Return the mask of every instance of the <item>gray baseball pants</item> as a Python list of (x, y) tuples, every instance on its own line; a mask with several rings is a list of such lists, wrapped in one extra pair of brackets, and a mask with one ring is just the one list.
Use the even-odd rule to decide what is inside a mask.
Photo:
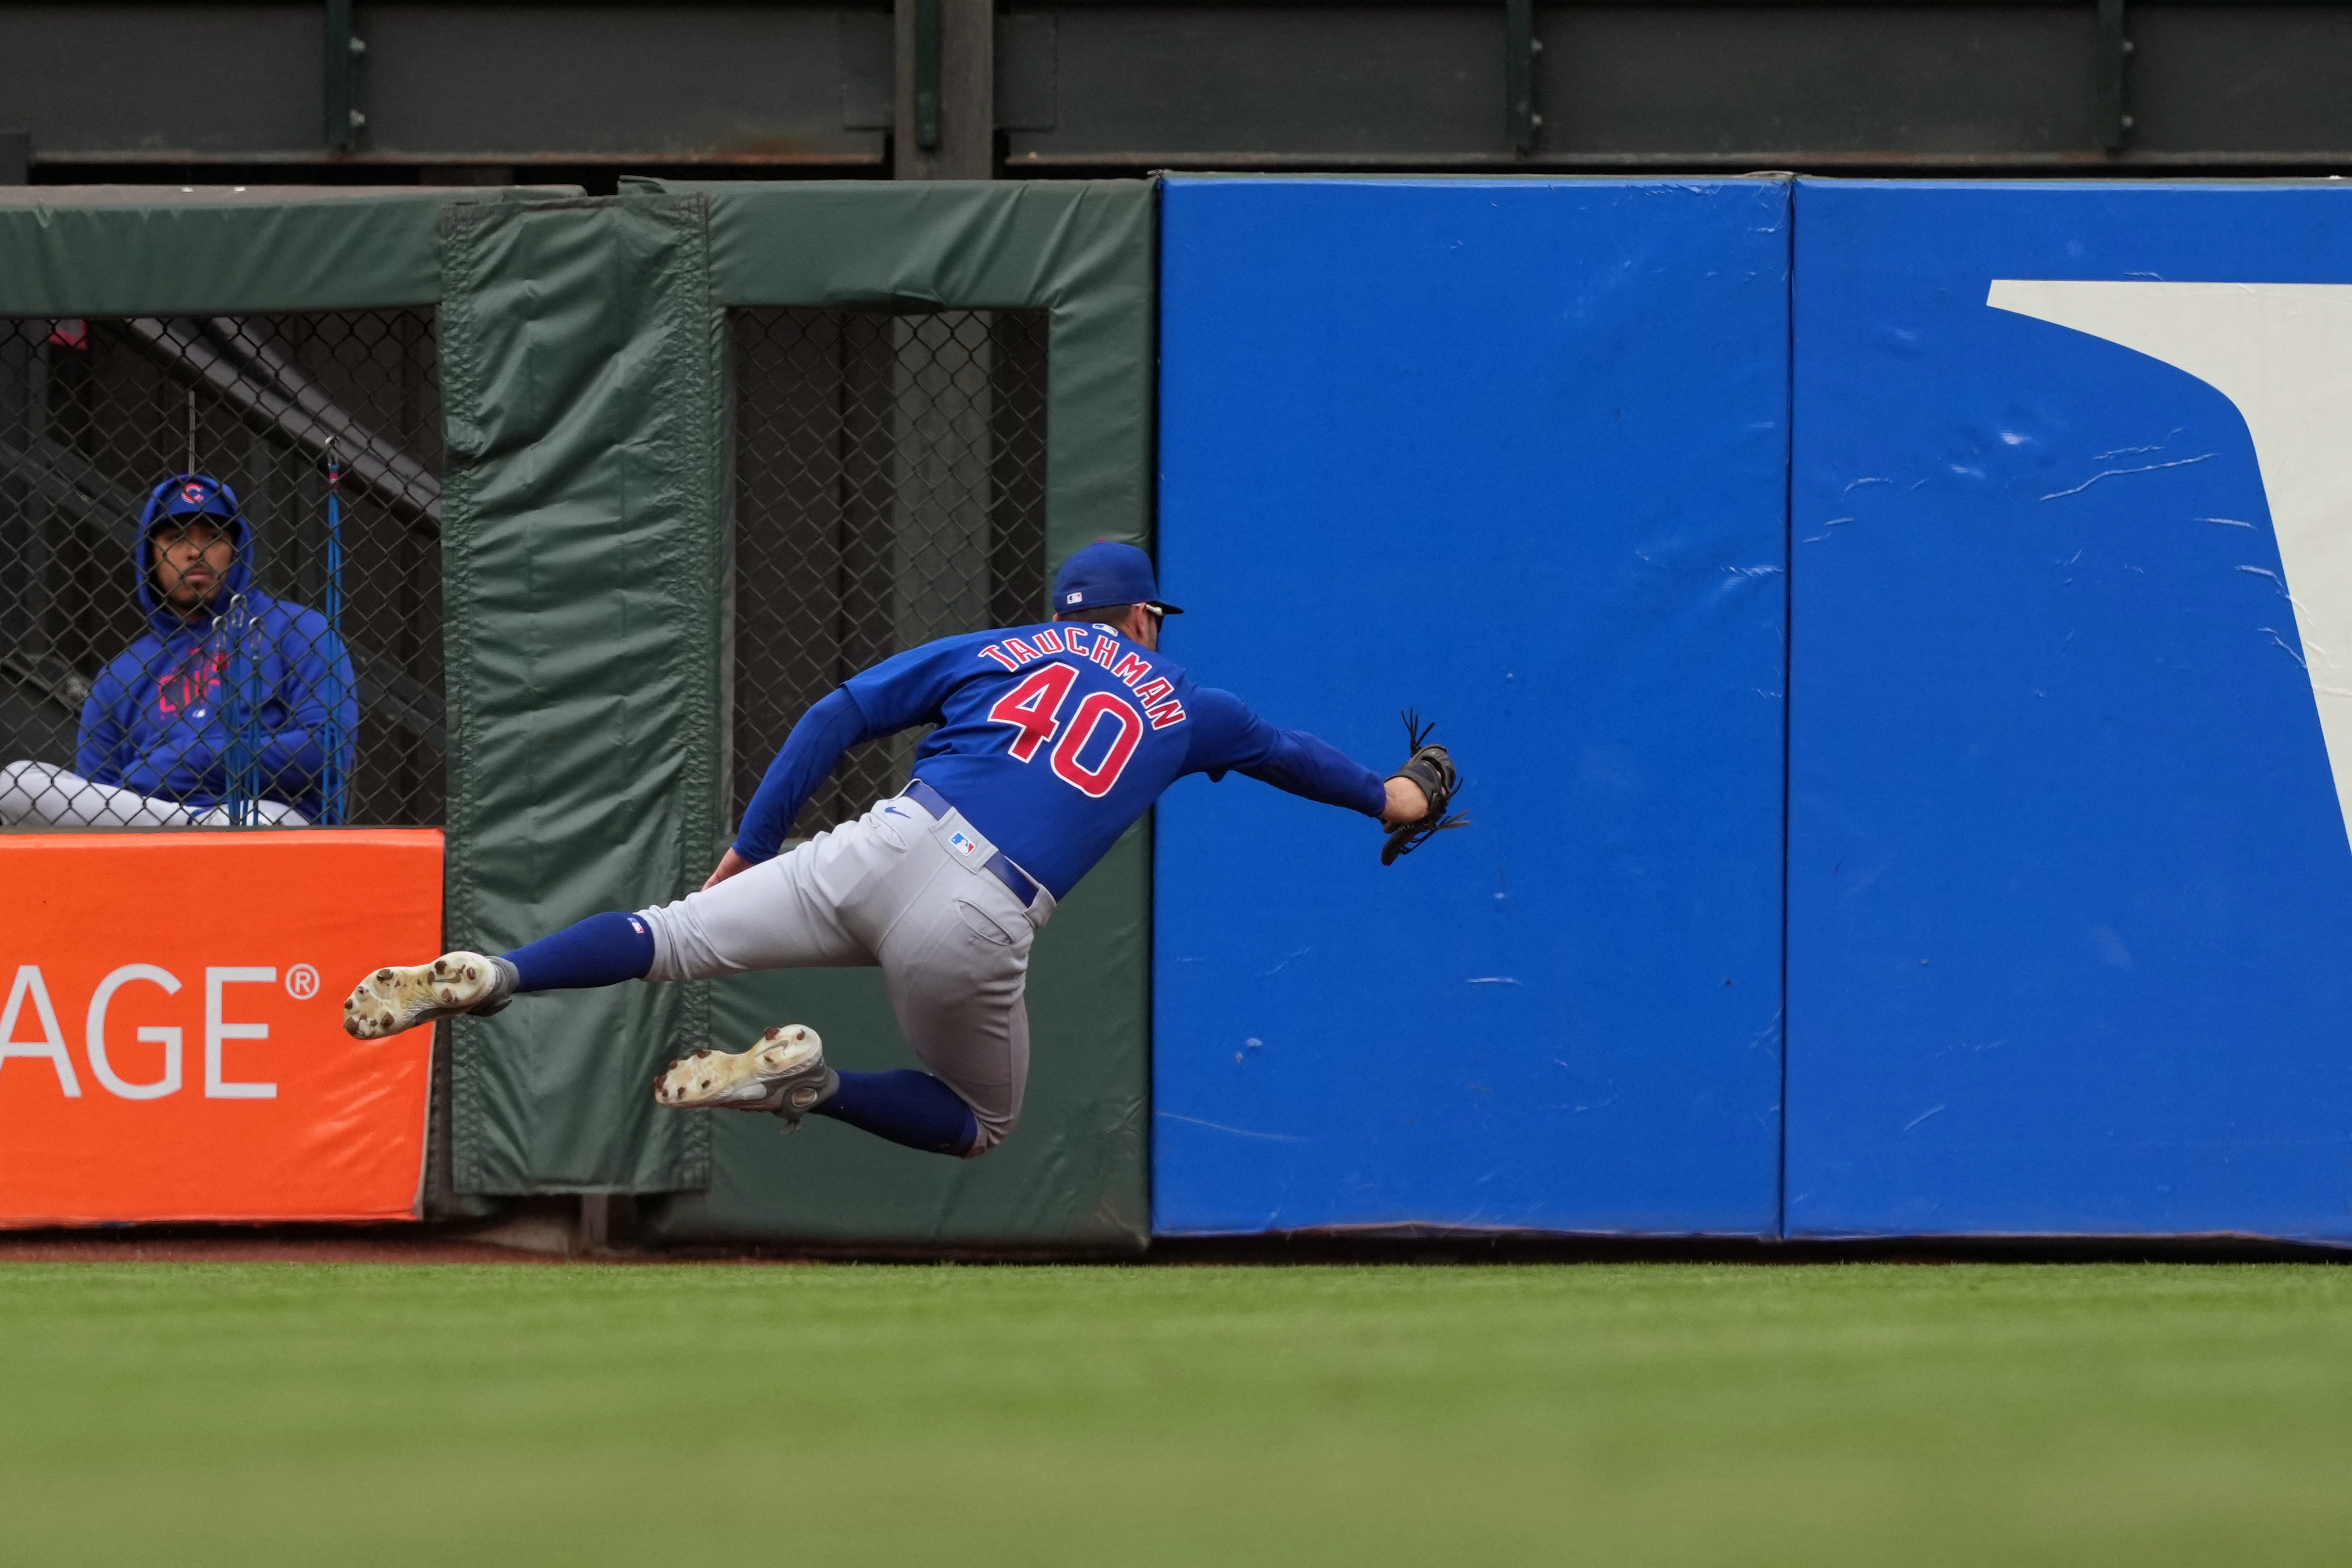
[[(656, 945), (647, 981), (684, 981), (774, 968), (879, 966), (900, 1029), (922, 1064), (966, 1102), (979, 1127), (973, 1155), (1004, 1140), (1019, 1117), (1028, 1065), (1029, 1034), (1024, 995), (1033, 937), (1052, 915), (1055, 900), (1041, 887), (1029, 907), (982, 864), (996, 850), (958, 810), (936, 820), (913, 800), (895, 797), (798, 848), (675, 903), (642, 911)], [(955, 832), (977, 843), (977, 852), (961, 853), (949, 846)]]
[[(230, 817), (226, 806), (198, 811), (174, 801), (149, 797), (127, 789), (97, 784), (57, 765), (22, 760), (0, 768), (0, 825), (185, 827), (229, 824)], [(263, 826), (307, 826), (308, 820), (289, 805), (264, 799), (255, 802), (257, 818)]]

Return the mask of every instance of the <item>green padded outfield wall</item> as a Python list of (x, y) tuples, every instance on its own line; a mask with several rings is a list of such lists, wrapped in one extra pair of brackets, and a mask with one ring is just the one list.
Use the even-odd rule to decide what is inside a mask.
[[(602, 910), (665, 902), (700, 883), (717, 826), (719, 379), (709, 328), (706, 202), (640, 192), (608, 200), (453, 206), (444, 216), (441, 368), (446, 444), (444, 565), (452, 762), (448, 865), (450, 940), (458, 946), (498, 952)], [(539, 997), (492, 1018), (453, 1019), (453, 1177), (459, 1193), (657, 1189), (698, 1186), (709, 1174), (707, 1118), (659, 1112), (646, 1087), (665, 1061), (708, 1035), (707, 988), (627, 986)]]
[(570, 188), (362, 190), (274, 186), (182, 190), (153, 186), (0, 187), (0, 315), (72, 317), (231, 315), (432, 306), (442, 295), (438, 218), (450, 204), (560, 199)]
[[(444, 216), (457, 210), (477, 214), (551, 204), (578, 209), (576, 187), (378, 189), (96, 186), (0, 188), (0, 317), (227, 316), (441, 306), (444, 293)], [(475, 748), (498, 739), (499, 726), (464, 709), (462, 698), (485, 695), (478, 684), (451, 692), (451, 795), (453, 820), (465, 815), (467, 783), (478, 777)], [(474, 517), (444, 495), (445, 580), (477, 542)], [(456, 825), (449, 837), (453, 860), (470, 860), (470, 875), (497, 871), (498, 853), (471, 855), (467, 828)], [(436, 1167), (446, 1168), (449, 1085), (436, 1082)], [(453, 874), (446, 883), (450, 909), (461, 913), (479, 902), (478, 890)], [(553, 1102), (530, 1108), (530, 1120), (560, 1122), (568, 1107)], [(454, 635), (446, 648), (452, 669), (468, 664)], [(436, 1199), (449, 1201), (436, 1179)]]
[[(1048, 311), (1046, 522), (1049, 565), (1097, 538), (1150, 542), (1155, 190), (1145, 182), (759, 184), (644, 182), (642, 189), (710, 200), (711, 294), (718, 308), (862, 306), (895, 308), (1043, 308)], [(914, 1155), (819, 1118), (788, 1139), (768, 1117), (712, 1116), (709, 1187), (646, 1206), (647, 1232), (667, 1242), (757, 1239), (1140, 1249), (1148, 1236), (1149, 821), (1129, 833), (1062, 905), (1037, 942), (1030, 978), (1033, 1071), (1022, 1124), (1007, 1145), (975, 1163)], [(774, 1021), (804, 1020), (824, 1033), (835, 1061), (856, 1069), (911, 1065), (874, 970), (782, 972), (714, 985), (711, 1027), (730, 1050)]]
[[(590, 913), (671, 898), (698, 884), (732, 825), (719, 820), (731, 507), (726, 468), (726, 310), (763, 305), (1048, 310), (1046, 526), (1052, 561), (1096, 537), (1150, 541), (1154, 194), (1149, 183), (736, 184), (632, 182), (617, 198), (584, 199), (575, 191), (34, 188), (0, 194), (0, 316), (211, 315), (437, 305), (446, 441), (443, 530), (450, 744), (449, 940), (498, 948)], [(1139, 827), (1072, 895), (1039, 941), (1030, 989), (1035, 1059), (1025, 1121), (1009, 1145), (970, 1166), (900, 1151), (821, 1123), (787, 1143), (766, 1118), (654, 1115), (644, 1087), (660, 1061), (713, 1039), (726, 1047), (787, 1016), (818, 1025), (850, 1065), (905, 1062), (876, 974), (853, 971), (546, 998), (453, 1030), (452, 1169), (459, 1193), (639, 1192), (654, 1238), (1138, 1248), (1147, 1236), (1148, 834)]]

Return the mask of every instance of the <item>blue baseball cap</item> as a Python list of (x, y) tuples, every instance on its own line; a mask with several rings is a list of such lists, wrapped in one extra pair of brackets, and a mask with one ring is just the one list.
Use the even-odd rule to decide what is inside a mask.
[(1111, 541), (1098, 541), (1078, 550), (1066, 560), (1056, 574), (1052, 597), (1054, 613), (1062, 617), (1081, 610), (1142, 603), (1166, 614), (1182, 614), (1181, 608), (1160, 601), (1151, 558), (1136, 546)]
[(232, 490), (222, 482), (206, 475), (190, 473), (174, 476), (156, 486), (150, 496), (143, 521), (149, 529), (168, 519), (203, 515), (233, 520), (239, 517), (239, 502)]

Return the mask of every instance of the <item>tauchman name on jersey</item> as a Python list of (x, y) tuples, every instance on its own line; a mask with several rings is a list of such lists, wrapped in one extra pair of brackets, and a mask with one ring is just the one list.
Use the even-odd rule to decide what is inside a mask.
[(1134, 691), (1153, 728), (1163, 728), (1183, 721), (1186, 716), (1171, 681), (1152, 676), (1152, 665), (1098, 627), (1073, 624), (1043, 629), (1023, 637), (1010, 637), (980, 649), (979, 653), (1010, 673), (1037, 660), (1059, 653), (1098, 664)]

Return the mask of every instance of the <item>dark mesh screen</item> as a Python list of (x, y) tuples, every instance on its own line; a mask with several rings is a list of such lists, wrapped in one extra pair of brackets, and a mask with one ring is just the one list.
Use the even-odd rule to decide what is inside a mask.
[[(0, 825), (439, 823), (446, 801), (439, 529), (440, 415), (432, 313), (408, 310), (277, 317), (99, 320), (0, 319)], [(140, 520), (161, 486), (152, 525)], [(153, 608), (140, 603), (142, 568)]]
[[(739, 310), (732, 319), (736, 480), (733, 802), (740, 813), (794, 721), (842, 680), (895, 653), (945, 635), (1045, 618), (1045, 312), (1032, 309), (896, 315), (829, 309)], [(910, 733), (855, 749), (803, 810), (794, 831), (803, 837), (852, 818), (905, 784), (918, 736)]]

